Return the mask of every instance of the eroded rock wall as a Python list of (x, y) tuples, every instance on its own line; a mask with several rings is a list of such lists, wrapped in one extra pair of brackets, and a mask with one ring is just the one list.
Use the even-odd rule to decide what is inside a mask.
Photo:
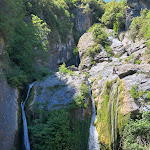
[[(0, 149), (3, 150), (11, 150), (14, 146), (15, 139), (16, 133), (18, 129), (18, 101), (17, 103), (18, 96), (18, 92), (17, 90), (10, 87), (4, 79), (2, 73), (2, 62), (1, 57), (0, 59)], [(4, 50), (4, 40), (1, 40), (0, 51), (0, 57), (3, 52)]]
[(144, 8), (150, 9), (150, 0), (125, 0), (127, 1), (127, 5), (128, 7), (126, 9), (126, 30), (129, 30), (129, 26), (130, 26), (132, 21), (134, 17), (140, 16), (140, 13), (141, 9), (146, 9)]

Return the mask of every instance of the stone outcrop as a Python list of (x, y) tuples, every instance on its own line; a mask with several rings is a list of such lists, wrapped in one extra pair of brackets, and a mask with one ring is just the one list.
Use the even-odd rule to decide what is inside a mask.
[(17, 103), (18, 95), (18, 91), (10, 87), (2, 78), (1, 73), (0, 74), (0, 109), (0, 149), (3, 150), (11, 150), (14, 146), (15, 139), (16, 133), (16, 132), (18, 129), (18, 101)]
[(92, 23), (90, 16), (88, 12), (89, 11), (85, 11), (85, 7), (80, 7), (76, 9), (76, 18), (75, 25), (76, 29), (78, 32), (83, 34), (84, 33), (88, 30)]
[[(83, 34), (79, 40), (78, 44), (77, 48), (78, 46), (79, 55), (81, 62), (79, 66), (79, 70), (83, 70), (89, 68), (91, 65), (91, 58), (89, 53), (88, 55), (88, 49), (94, 45), (94, 41), (93, 36), (91, 32), (86, 32), (88, 33)], [(93, 61), (95, 61), (97, 63), (105, 61), (108, 61), (108, 56), (106, 51), (102, 45), (100, 45), (100, 47), (101, 51), (99, 53), (95, 54), (94, 58), (93, 56)]]
[(150, 9), (150, 0), (126, 0), (127, 2), (128, 8), (126, 8), (126, 30), (129, 30), (129, 27), (134, 17), (136, 17), (140, 15), (141, 8), (142, 9), (146, 9), (144, 8)]
[(43, 81), (37, 82), (34, 87), (35, 89), (35, 97), (31, 105), (31, 109), (38, 101), (39, 105), (41, 103), (47, 103), (47, 106), (49, 110), (50, 110), (67, 107), (68, 105), (69, 104), (73, 102), (73, 97), (74, 99), (75, 95), (80, 93), (80, 88), (81, 84), (84, 80), (85, 79), (85, 75), (80, 75), (78, 71), (77, 70), (73, 76), (60, 75), (59, 73), (56, 73), (56, 75), (52, 75)]
[(111, 47), (110, 47), (112, 51), (114, 54), (115, 55), (122, 56), (120, 55), (124, 54), (125, 50), (125, 48), (123, 44), (118, 38), (119, 37), (115, 37), (115, 32), (111, 29), (105, 29), (106, 34), (107, 32), (108, 37), (108, 41), (111, 45)]
[(70, 34), (69, 32), (66, 38), (66, 41), (64, 42), (63, 43), (60, 35), (58, 32), (55, 33), (57, 38), (57, 40), (50, 37), (49, 39), (50, 49), (48, 50), (49, 56), (47, 59), (46, 64), (49, 68), (53, 70), (57, 70), (59, 65), (65, 62), (65, 63), (69, 61), (71, 59), (73, 51), (73, 49), (75, 46), (74, 39), (72, 33), (72, 31), (70, 31)]

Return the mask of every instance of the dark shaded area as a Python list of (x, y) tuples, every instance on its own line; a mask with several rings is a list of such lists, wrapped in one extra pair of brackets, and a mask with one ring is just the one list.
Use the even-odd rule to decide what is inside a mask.
[(126, 77), (127, 76), (135, 74), (137, 71), (138, 70), (130, 70), (121, 74), (119, 74), (119, 78), (121, 79)]

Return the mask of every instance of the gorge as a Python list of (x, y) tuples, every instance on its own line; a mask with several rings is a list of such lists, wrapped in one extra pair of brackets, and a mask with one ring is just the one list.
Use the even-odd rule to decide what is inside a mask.
[(149, 150), (150, 148), (150, 61), (150, 0), (131, 0), (113, 1), (107, 2), (103, 0), (36, 0), (1, 0), (0, 3), (0, 100), (0, 150), (20, 150), (24, 149), (29, 150), (84, 150)]

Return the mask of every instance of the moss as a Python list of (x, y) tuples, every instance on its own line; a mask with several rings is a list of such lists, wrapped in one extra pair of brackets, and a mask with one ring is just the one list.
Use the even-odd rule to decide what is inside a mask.
[[(120, 137), (122, 136), (122, 132), (130, 116), (130, 114), (124, 116), (121, 112), (121, 105), (123, 98), (123, 87), (121, 81), (117, 84), (118, 81), (116, 80), (110, 82), (106, 82), (103, 94), (102, 93), (103, 100), (100, 105), (102, 106), (98, 109), (97, 110), (97, 121), (95, 122), (99, 136), (99, 140), (101, 144), (101, 149), (104, 150), (108, 149), (111, 150), (113, 145), (112, 142), (112, 134), (111, 115), (111, 108), (112, 101), (111, 97), (113, 91), (113, 93), (113, 99), (114, 97), (113, 104), (113, 120), (114, 118), (113, 124), (114, 122), (113, 126), (115, 143), (114, 143), (116, 147), (119, 145)], [(116, 131), (115, 128), (115, 119), (117, 120), (116, 125)], [(117, 98), (119, 98), (118, 106), (117, 104)], [(116, 116), (116, 110), (117, 112), (117, 119)], [(119, 91), (119, 96), (118, 94)], [(115, 83), (115, 87), (114, 85)], [(112, 92), (112, 88), (113, 90)]]

